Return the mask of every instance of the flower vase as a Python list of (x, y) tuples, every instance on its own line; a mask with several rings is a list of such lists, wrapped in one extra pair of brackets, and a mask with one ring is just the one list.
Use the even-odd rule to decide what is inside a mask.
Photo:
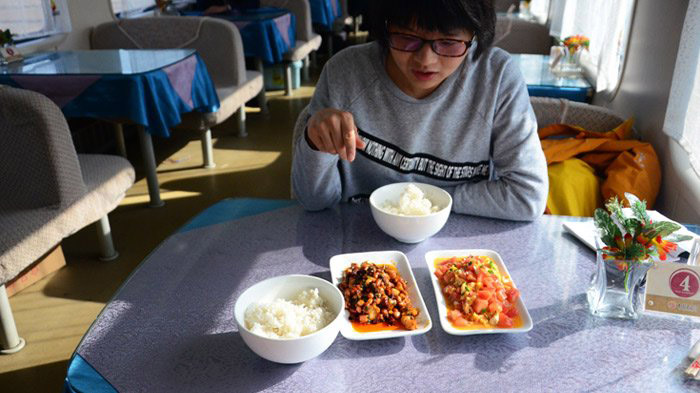
[(550, 53), (550, 66), (554, 74), (559, 77), (577, 77), (581, 75), (582, 69), (580, 65), (580, 49), (569, 48), (564, 46), (556, 46), (551, 48)]
[(641, 261), (635, 260), (604, 259), (602, 251), (598, 249), (596, 257), (596, 270), (593, 275), (591, 284), (587, 292), (589, 311), (594, 315), (608, 318), (637, 319), (643, 309), (643, 293), (644, 279), (649, 268), (654, 265), (650, 259)]

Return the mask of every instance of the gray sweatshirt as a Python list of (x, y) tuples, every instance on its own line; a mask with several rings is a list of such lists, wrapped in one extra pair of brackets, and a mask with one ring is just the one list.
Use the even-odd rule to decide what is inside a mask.
[[(428, 97), (419, 100), (402, 92), (389, 77), (384, 68), (385, 52), (376, 42), (348, 48), (336, 54), (325, 65), (310, 104), (300, 116), (295, 127), (293, 145), (292, 188), (297, 199), (307, 210), (319, 210), (341, 202), (369, 196), (377, 187), (395, 182), (417, 182), (433, 184), (446, 190), (453, 196), (453, 212), (514, 220), (533, 220), (544, 212), (548, 190), (548, 180), (546, 162), (537, 134), (537, 125), (523, 77), (506, 52), (497, 48), (491, 48), (474, 61), (475, 41), (462, 65)], [(335, 108), (352, 113), (360, 136), (367, 144), (352, 163), (340, 160), (338, 156), (313, 150), (303, 137), (310, 115), (324, 108)]]

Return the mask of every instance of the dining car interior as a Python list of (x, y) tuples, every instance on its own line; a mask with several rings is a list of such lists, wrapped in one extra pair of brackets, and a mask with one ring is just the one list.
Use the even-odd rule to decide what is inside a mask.
[(700, 392), (700, 0), (0, 0), (0, 392), (218, 392), (463, 391), (468, 389), (531, 392), (559, 391)]

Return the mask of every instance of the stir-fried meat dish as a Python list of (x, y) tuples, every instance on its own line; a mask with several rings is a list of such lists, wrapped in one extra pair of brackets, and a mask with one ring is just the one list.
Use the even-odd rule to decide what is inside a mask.
[(384, 323), (395, 326), (402, 326), (409, 331), (417, 328), (416, 318), (420, 311), (413, 307), (408, 296), (406, 283), (393, 265), (379, 265), (365, 261), (360, 264), (354, 263), (344, 271), (343, 278), (339, 287), (345, 298), (346, 308), (349, 312), (351, 321), (366, 324)]

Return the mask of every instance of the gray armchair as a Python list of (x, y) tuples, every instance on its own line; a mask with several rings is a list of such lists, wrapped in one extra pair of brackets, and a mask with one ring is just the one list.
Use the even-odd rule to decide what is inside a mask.
[(61, 111), (51, 100), (35, 92), (0, 85), (0, 134), (4, 137), (0, 148), (0, 189), (4, 192), (0, 202), (0, 342), (0, 352), (10, 353), (19, 350), (24, 344), (17, 334), (4, 285), (59, 244), (62, 239), (91, 224), (96, 222), (102, 260), (111, 260), (119, 257), (114, 248), (107, 214), (116, 208), (134, 181), (134, 170), (130, 163), (120, 156), (76, 154), (67, 123)]
[(244, 104), (257, 95), (265, 108), (265, 93), (263, 87), (263, 78), (260, 72), (246, 70), (242, 41), (238, 29), (230, 22), (214, 18), (202, 17), (162, 16), (119, 20), (100, 24), (92, 29), (90, 40), (92, 49), (164, 49), (187, 48), (196, 49), (206, 65), (215, 86), (221, 105), (218, 111), (212, 114), (204, 114), (193, 112), (185, 116), (182, 123), (175, 128), (195, 130), (201, 132), (204, 166), (210, 168), (215, 166), (212, 153), (210, 128), (223, 122), (238, 110), (239, 136), (246, 136)]
[(531, 97), (530, 100), (538, 123), (538, 127), (542, 127), (554, 124), (567, 124), (576, 125), (590, 131), (605, 132), (613, 129), (625, 121), (625, 118), (613, 111), (604, 107), (557, 98), (539, 97)]
[(549, 34), (549, 28), (545, 25), (533, 20), (520, 19), (517, 15), (511, 14), (498, 14), (497, 19), (494, 46), (499, 47), (513, 54), (544, 54), (548, 55), (553, 42), (552, 38)]

